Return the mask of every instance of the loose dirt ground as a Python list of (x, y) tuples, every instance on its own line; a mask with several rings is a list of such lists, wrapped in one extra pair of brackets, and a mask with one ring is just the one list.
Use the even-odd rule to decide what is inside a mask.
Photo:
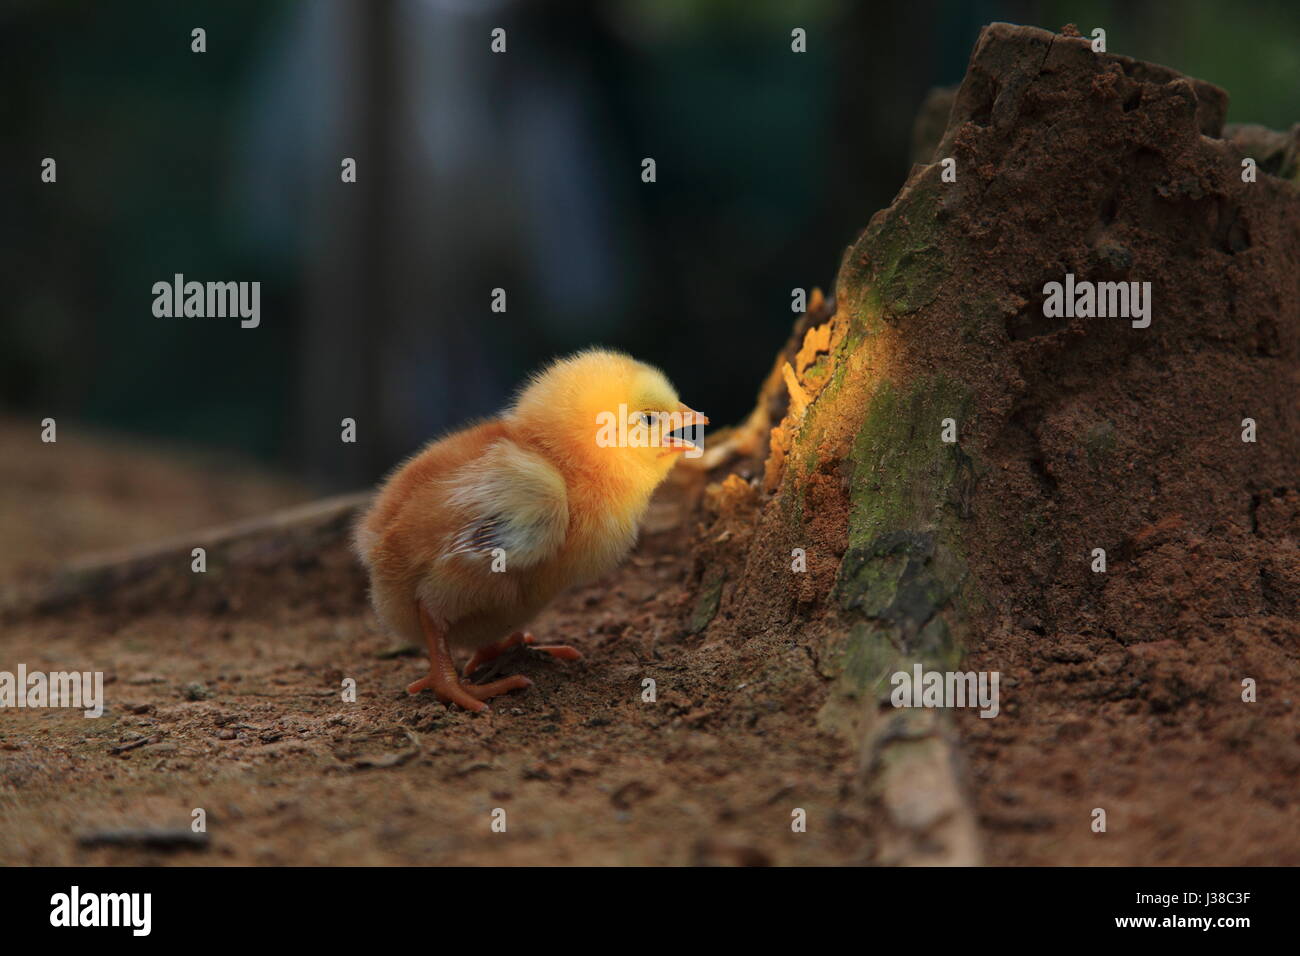
[[(214, 549), (207, 575), (191, 574), (187, 553), (140, 585), (122, 586), (87, 604), (6, 621), (0, 669), (105, 671), (108, 710), (96, 721), (65, 710), (7, 710), (0, 725), (0, 864), (196, 864), (857, 863), (873, 856), (864, 807), (857, 797), (851, 748), (813, 728), (824, 686), (804, 648), (763, 634), (740, 648), (686, 632), (696, 594), (691, 523), (674, 519), (669, 530), (648, 534), (629, 563), (614, 576), (567, 596), (535, 623), (536, 634), (581, 648), (586, 660), (568, 665), (522, 653), (502, 665), (535, 679), (533, 688), (495, 701), (491, 716), (472, 716), (402, 689), (425, 669), (423, 655), (382, 633), (365, 601), (364, 579), (338, 533), (289, 550), (259, 543), (230, 564)], [(193, 809), (205, 810), (210, 841), (204, 849), (83, 846), (84, 838), (122, 829), (188, 829)], [(188, 477), (166, 468), (146, 478), (152, 484)], [(356, 680), (358, 702), (342, 701), (343, 678)], [(796, 807), (808, 814), (807, 833), (791, 831)], [(505, 811), (506, 833), (491, 829), (496, 809)], [(655, 681), (656, 701), (643, 700), (645, 680)]]

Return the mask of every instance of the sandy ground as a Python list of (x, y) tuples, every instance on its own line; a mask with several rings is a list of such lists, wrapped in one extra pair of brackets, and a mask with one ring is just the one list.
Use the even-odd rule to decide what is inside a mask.
[[(402, 691), (425, 667), (418, 651), (394, 648), (359, 599), (347, 607), (290, 606), (269, 618), (159, 610), (128, 618), (92, 613), (41, 620), (6, 639), (3, 657), (43, 669), (94, 668), (108, 672), (110, 711), (98, 721), (61, 711), (7, 713), (0, 739), (0, 862), (34, 864), (153, 862), (166, 851), (80, 848), (79, 836), (126, 827), (185, 827), (195, 807), (207, 811), (210, 847), (168, 855), (170, 861), (200, 863), (852, 863), (870, 857), (863, 807), (853, 796), (853, 764), (848, 747), (809, 728), (822, 685), (803, 650), (761, 640), (739, 652), (684, 636), (669, 621), (680, 618), (687, 569), (670, 533), (649, 538), (621, 574), (568, 597), (536, 623), (537, 634), (575, 644), (587, 658), (569, 665), (527, 654), (505, 666), (533, 677), (534, 687), (496, 701), (491, 716), (475, 717)], [(745, 676), (764, 671), (766, 655), (786, 657), (783, 685), (745, 684)], [(358, 704), (340, 700), (344, 675), (357, 680)], [(808, 833), (791, 832), (794, 808), (808, 811)], [(496, 808), (506, 812), (506, 833), (491, 830)], [(655, 703), (642, 701), (645, 679), (657, 682)]]
[[(207, 575), (193, 575), (183, 552), (163, 586), (141, 593), (126, 587), (88, 605), (5, 621), (0, 670), (103, 670), (108, 708), (99, 720), (64, 710), (8, 710), (0, 724), (0, 864), (200, 864), (849, 863), (869, 861), (873, 852), (849, 746), (813, 728), (824, 685), (805, 650), (778, 636), (760, 636), (740, 649), (687, 632), (696, 598), (687, 522), (646, 536), (632, 560), (614, 576), (566, 597), (535, 623), (536, 634), (578, 646), (586, 659), (568, 664), (522, 652), (502, 666), (533, 677), (534, 687), (498, 700), (488, 717), (472, 716), (403, 690), (425, 668), (422, 653), (381, 633), (366, 602), (362, 574), (340, 540), (292, 554), (257, 554), (277, 571), (227, 567), (215, 551)], [(102, 487), (81, 471), (74, 493), (83, 509), (105, 509), (134, 533), (136, 517), (170, 537), (211, 513), (210, 486), (171, 462), (140, 456), (129, 473), (154, 493), (101, 503)], [(188, 830), (195, 808), (205, 811), (209, 841), (199, 848), (94, 846), (95, 837), (121, 830)], [(41, 537), (22, 502), (36, 483), (8, 480), (5, 495), (18, 542)], [(215, 496), (218, 502), (242, 501), (247, 477)], [(101, 525), (88, 524), (83, 544), (102, 547)], [(356, 680), (357, 703), (343, 701), (343, 678)], [(807, 813), (807, 833), (791, 830), (796, 808)], [(170, 499), (179, 528), (152, 503)], [(492, 830), (497, 810), (504, 811), (505, 833)], [(655, 701), (644, 700), (646, 680), (655, 681)]]

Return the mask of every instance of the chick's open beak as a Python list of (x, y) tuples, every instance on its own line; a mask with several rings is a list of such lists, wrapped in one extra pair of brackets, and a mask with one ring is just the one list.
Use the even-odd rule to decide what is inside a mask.
[[(679, 403), (676, 413), (681, 418), (681, 425), (673, 431), (680, 432), (709, 424), (709, 420), (707, 416), (690, 408), (683, 403)], [(660, 456), (701, 448), (701, 444), (682, 435), (674, 434), (664, 435), (663, 444), (665, 449)]]

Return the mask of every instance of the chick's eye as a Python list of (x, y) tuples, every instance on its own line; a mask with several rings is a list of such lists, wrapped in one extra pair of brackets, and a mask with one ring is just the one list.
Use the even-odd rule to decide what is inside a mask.
[(638, 423), (648, 426), (652, 426), (657, 420), (657, 412), (637, 411), (634, 417)]

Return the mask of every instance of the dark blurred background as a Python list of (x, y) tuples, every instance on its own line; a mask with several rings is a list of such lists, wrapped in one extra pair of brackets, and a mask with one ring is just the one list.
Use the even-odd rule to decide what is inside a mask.
[[(0, 7), (0, 275), (6, 292), (0, 338), (0, 405), (9, 421), (57, 420), (253, 460), (323, 490), (363, 485), (441, 430), (500, 408), (524, 374), (552, 355), (599, 342), (663, 366), (688, 401), (722, 423), (742, 418), (792, 322), (791, 289), (830, 286), (843, 249), (900, 187), (909, 169), (912, 119), (930, 87), (958, 83), (981, 24), (995, 20), (1107, 30), (1108, 50), (1167, 64), (1225, 87), (1232, 95), (1231, 120), (1285, 128), (1300, 117), (1300, 3), (1003, 3), (714, 0), (538, 0), (207, 0), (187, 3), (9, 2)], [(154, 317), (152, 286), (178, 273), (199, 281), (261, 281), (261, 327), (241, 330), (237, 319)], [(57, 159), (57, 185), (39, 181), (44, 157)], [(342, 158), (357, 159), (358, 182), (340, 182)], [(357, 419), (357, 443), (340, 442), (342, 418)], [(207, 53), (191, 53), (192, 28), (206, 29)], [(507, 53), (490, 51), (492, 28), (506, 29)], [(657, 160), (657, 183), (641, 182), (642, 158)], [(791, 52), (793, 28), (807, 30), (807, 53)], [(507, 290), (507, 312), (490, 311), (495, 287)]]

